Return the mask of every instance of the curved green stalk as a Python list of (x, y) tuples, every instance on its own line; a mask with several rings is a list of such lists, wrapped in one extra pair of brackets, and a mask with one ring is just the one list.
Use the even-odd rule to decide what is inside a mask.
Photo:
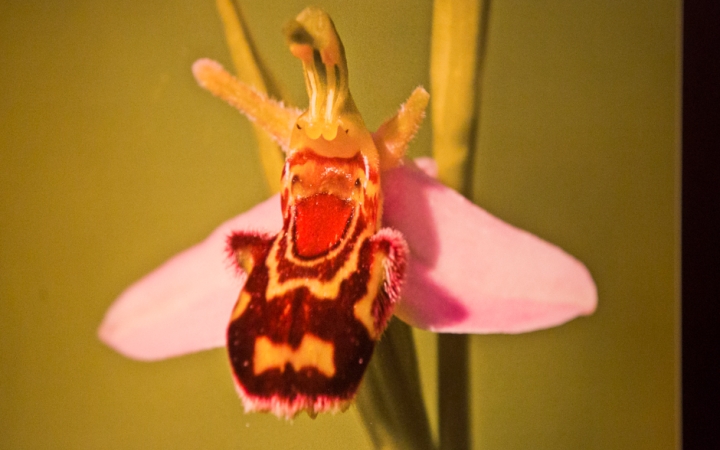
[[(264, 73), (256, 57), (246, 31), (239, 8), (230, 0), (217, 0), (217, 7), (223, 23), (227, 42), (236, 71), (239, 80), (253, 87), (263, 94), (268, 93), (268, 84)], [(254, 124), (254, 129), (259, 151), (260, 158), (268, 185), (272, 193), (280, 192), (280, 184), (282, 168), (284, 163), (283, 156), (278, 146), (267, 134), (263, 129)]]
[[(467, 196), (470, 181), (469, 164), (473, 143), (473, 128), (477, 118), (476, 93), (478, 58), (478, 47), (483, 9), (481, 0), (435, 0), (433, 11), (431, 59), (431, 74), (433, 145), (433, 154), (438, 166), (438, 178), (446, 185)], [(467, 335), (440, 334), (438, 338), (438, 397), (439, 437), (441, 450), (464, 450), (470, 448), (469, 366), (468, 357), (469, 340)]]
[(467, 165), (471, 146), (471, 130), (476, 116), (475, 111), (477, 53), (481, 7), (479, 0), (435, 0), (433, 11), (431, 55), (431, 91), (433, 100), (431, 104), (433, 135), (433, 155), (438, 165), (438, 178), (446, 185), (462, 193), (465, 189)]
[(410, 326), (399, 320), (393, 319), (383, 335), (375, 350), (374, 354), (356, 398), (356, 406), (367, 431), (376, 449), (401, 449), (430, 450), (434, 448), (420, 383), (417, 356), (415, 350), (414, 338)]

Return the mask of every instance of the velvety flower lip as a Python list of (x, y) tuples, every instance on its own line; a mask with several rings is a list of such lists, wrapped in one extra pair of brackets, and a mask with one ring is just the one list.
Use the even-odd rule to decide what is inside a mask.
[[(399, 230), (408, 242), (411, 252), (407, 277), (396, 311), (397, 317), (414, 326), (439, 332), (468, 333), (516, 333), (551, 327), (594, 311), (597, 303), (596, 287), (585, 265), (559, 248), (496, 218), (429, 176), (435, 170), (432, 163), (422, 159), (416, 167), (412, 162), (383, 173), (384, 225)], [(142, 360), (156, 360), (223, 346), (228, 319), (244, 280), (227, 258), (226, 241), (232, 231), (248, 230), (275, 233), (282, 227), (279, 196), (275, 195), (246, 212), (222, 224), (202, 242), (175, 256), (124, 291), (108, 311), (99, 330), (100, 340), (126, 356)]]

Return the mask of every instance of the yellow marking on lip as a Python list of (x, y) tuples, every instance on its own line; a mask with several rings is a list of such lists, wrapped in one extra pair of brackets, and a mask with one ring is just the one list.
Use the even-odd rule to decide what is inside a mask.
[(231, 321), (233, 321), (240, 317), (246, 309), (252, 298), (250, 294), (249, 294), (243, 289), (240, 293), (237, 303), (234, 308), (231, 317)]
[(367, 286), (367, 293), (358, 301), (354, 305), (354, 315), (357, 320), (363, 324), (368, 331), (371, 339), (376, 340), (379, 338), (381, 333), (375, 328), (375, 319), (372, 313), (372, 308), (382, 282), (384, 277), (384, 265), (385, 255), (380, 251), (376, 251), (374, 255), (370, 279)]
[(255, 344), (253, 363), (253, 371), (256, 376), (270, 369), (278, 369), (283, 372), (287, 363), (291, 364), (295, 371), (308, 367), (316, 368), (319, 372), (328, 377), (334, 376), (336, 371), (334, 361), (334, 344), (309, 334), (304, 334), (300, 346), (295, 350), (287, 344), (276, 344), (263, 335), (256, 339)]
[(360, 251), (365, 241), (371, 237), (372, 233), (369, 225), (360, 235), (354, 245), (353, 249), (344, 265), (338, 270), (332, 279), (324, 282), (316, 279), (304, 278), (291, 279), (284, 282), (279, 282), (279, 276), (277, 268), (277, 264), (279, 248), (279, 241), (283, 235), (279, 235), (272, 248), (266, 262), (269, 271), (268, 284), (266, 292), (266, 299), (269, 301), (299, 287), (306, 287), (311, 293), (315, 297), (322, 300), (333, 300), (337, 298), (339, 293), (341, 283), (357, 270)]
[(245, 273), (249, 275), (255, 265), (255, 260), (249, 247), (245, 246), (235, 250), (235, 254), (238, 265), (242, 268)]

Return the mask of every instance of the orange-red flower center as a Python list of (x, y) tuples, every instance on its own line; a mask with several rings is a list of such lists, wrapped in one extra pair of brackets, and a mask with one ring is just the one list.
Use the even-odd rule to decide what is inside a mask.
[(300, 200), (296, 203), (296, 211), (294, 237), (298, 254), (303, 257), (309, 258), (324, 254), (339, 243), (351, 221), (353, 210), (353, 202), (341, 199), (331, 194), (319, 193)]

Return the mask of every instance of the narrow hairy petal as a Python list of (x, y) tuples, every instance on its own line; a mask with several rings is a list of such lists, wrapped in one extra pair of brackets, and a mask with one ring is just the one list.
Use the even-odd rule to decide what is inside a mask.
[(396, 315), (411, 325), (439, 332), (466, 333), (519, 333), (554, 326), (595, 310), (597, 298), (596, 288), (588, 271), (582, 263), (559, 248), (529, 233), (507, 224), (471, 203), (451, 189), (433, 180), (420, 171), (409, 166), (404, 166), (385, 173), (384, 184), (385, 206), (384, 223), (401, 231), (411, 248), (410, 263), (402, 298), (396, 309)]
[(268, 98), (265, 94), (253, 87), (239, 81), (229, 73), (217, 62), (209, 59), (200, 59), (193, 64), (192, 71), (199, 85), (237, 109), (268, 134), (284, 149), (288, 148), (292, 129), (300, 112), (294, 108), (289, 108), (278, 102)]
[[(228, 45), (238, 79), (243, 82), (253, 87), (259, 92), (267, 94), (268, 90), (265, 78), (259, 62), (256, 58), (240, 11), (236, 4), (231, 0), (217, 0), (216, 4), (224, 26), (226, 41)], [(254, 128), (261, 160), (268, 184), (274, 194), (279, 192), (281, 171), (284, 163), (282, 154), (278, 146), (260, 125), (254, 124)]]
[(396, 166), (405, 155), (409, 143), (415, 136), (425, 116), (425, 112), (430, 96), (424, 88), (418, 86), (408, 99), (400, 108), (397, 114), (383, 123), (373, 135), (373, 139), (379, 151), (381, 160), (381, 170), (387, 170)]
[(233, 230), (250, 230), (270, 232), (277, 232), (282, 225), (279, 196), (276, 195), (246, 212), (222, 224), (202, 242), (173, 257), (158, 268), (125, 290), (107, 312), (99, 330), (99, 338), (109, 346), (128, 357), (141, 360), (157, 360), (217, 347), (225, 346), (225, 332), (231, 311), (244, 282), (244, 276), (237, 271), (227, 252), (227, 238)]
[(431, 91), (433, 95), (433, 101), (431, 106), (433, 135), (433, 155), (439, 166), (439, 179), (448, 186), (459, 191), (464, 191), (466, 163), (469, 154), (471, 125), (475, 117), (475, 98), (478, 34), (481, 10), (481, 2), (474, 0), (435, 0), (433, 14), (431, 56)]

